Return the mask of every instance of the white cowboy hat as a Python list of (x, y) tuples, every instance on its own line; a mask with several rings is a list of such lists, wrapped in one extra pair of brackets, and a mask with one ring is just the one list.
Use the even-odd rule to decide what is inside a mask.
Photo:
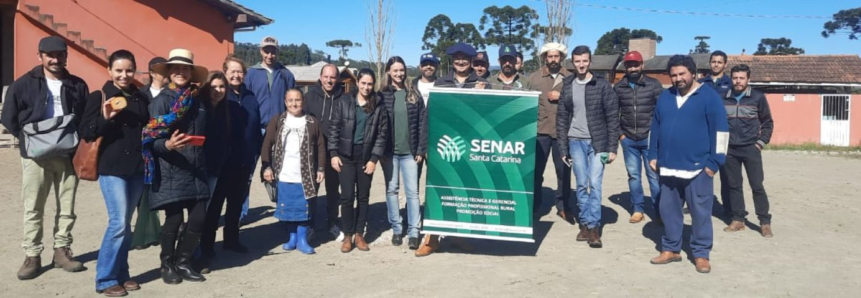
[(202, 83), (206, 81), (209, 72), (207, 68), (199, 65), (195, 65), (193, 61), (194, 57), (193, 53), (191, 51), (184, 49), (174, 49), (169, 52), (169, 57), (166, 62), (154, 64), (152, 68), (153, 71), (166, 77), (169, 77), (168, 69), (168, 65), (172, 64), (183, 65), (193, 66), (191, 82)]
[(542, 56), (548, 52), (549, 51), (554, 50), (559, 51), (562, 57), (565, 58), (567, 55), (566, 50), (567, 52), (567, 48), (565, 45), (553, 42), (545, 44), (541, 47), (539, 56)]

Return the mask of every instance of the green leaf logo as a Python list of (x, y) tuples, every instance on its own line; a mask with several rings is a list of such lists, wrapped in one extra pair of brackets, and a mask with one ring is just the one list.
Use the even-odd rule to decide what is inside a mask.
[(452, 138), (444, 134), (440, 139), (437, 146), (437, 150), (440, 154), (443, 159), (448, 162), (455, 162), (460, 160), (462, 156), (466, 153), (466, 144), (464, 140), (459, 136)]

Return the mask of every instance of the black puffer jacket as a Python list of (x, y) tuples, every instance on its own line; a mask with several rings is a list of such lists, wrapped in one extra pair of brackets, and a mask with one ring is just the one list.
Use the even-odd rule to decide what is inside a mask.
[(736, 100), (731, 91), (724, 94), (724, 104), (727, 112), (729, 129), (730, 134), (729, 145), (736, 146), (758, 144), (762, 149), (769, 143), (773, 131), (774, 125), (769, 105), (765, 96), (762, 92), (748, 87), (740, 101)]
[[(409, 136), (409, 142), (411, 153), (413, 156), (426, 154), (427, 148), (427, 115), (425, 105), (420, 93), (415, 85), (412, 85), (413, 91), (416, 95), (416, 99), (415, 103), (410, 103), (406, 100)], [(388, 135), (385, 152), (389, 154), (393, 152), (394, 136), (394, 130), (406, 128), (394, 127), (395, 116), (394, 113), (394, 106), (396, 98), (394, 89), (387, 88), (379, 93), (385, 104), (386, 110), (388, 113)]]
[[(586, 84), (585, 93), (585, 99), (587, 120), (592, 146), (597, 153), (605, 152), (616, 153), (620, 135), (619, 120), (619, 104), (618, 99), (609, 82), (602, 77), (592, 73), (592, 79)], [(557, 109), (557, 120), (556, 125), (557, 137), (561, 152), (568, 155), (568, 133), (572, 119), (573, 109), (573, 102), (572, 85), (577, 76), (572, 75), (564, 79), (560, 101), (560, 105)]]
[(613, 88), (617, 95), (619, 100), (620, 118), (620, 124), (621, 130), (625, 137), (635, 141), (643, 140), (648, 138), (652, 119), (657, 101), (663, 89), (661, 83), (657, 80), (642, 74), (639, 80), (635, 82), (636, 88), (631, 88), (628, 77), (622, 78)]
[(343, 84), (336, 84), (331, 95), (327, 94), (323, 88), (319, 79), (315, 85), (308, 87), (308, 90), (305, 94), (305, 101), (304, 111), (320, 121), (320, 127), (324, 136), (329, 136), (329, 132), (330, 122), (333, 116), (333, 110), (337, 102), (350, 96), (343, 93)]
[[(150, 100), (133, 85), (129, 86), (130, 96), (124, 96), (123, 92), (111, 81), (107, 81), (101, 89), (89, 95), (79, 131), (81, 138), (90, 141), (102, 136), (100, 147), (100, 154), (98, 162), (98, 175), (125, 176), (142, 175), (144, 171), (144, 164), (141, 152), (141, 131), (149, 119), (148, 107)], [(106, 120), (101, 112), (103, 93), (106, 101), (114, 97), (124, 97), (128, 105), (110, 120)]]
[[(327, 149), (332, 157), (341, 156), (345, 156), (354, 159), (358, 158), (352, 155), (353, 139), (356, 123), (356, 112), (357, 100), (351, 97), (347, 97), (342, 100), (336, 101), (335, 111), (330, 120), (330, 134), (327, 139)], [(388, 135), (388, 115), (380, 98), (378, 97), (376, 106), (371, 114), (367, 116), (367, 120), (364, 129), (364, 135), (363, 154), (362, 158), (363, 162), (370, 161), (376, 162), (383, 156)]]
[[(153, 142), (153, 156), (158, 160), (149, 198), (151, 210), (161, 209), (166, 205), (172, 203), (192, 200), (192, 201), (208, 199), (210, 195), (207, 183), (207, 173), (206, 158), (203, 146), (187, 146), (177, 151), (168, 150), (165, 145), (170, 134)], [(194, 98), (192, 105), (181, 121), (177, 123), (171, 131), (177, 130), (181, 133), (198, 136), (206, 136), (206, 128), (207, 113), (205, 105), (201, 101), (204, 97), (199, 95)], [(171, 103), (177, 95), (173, 90), (165, 89), (154, 99), (149, 108), (150, 116), (154, 117), (170, 113), (170, 107)]]

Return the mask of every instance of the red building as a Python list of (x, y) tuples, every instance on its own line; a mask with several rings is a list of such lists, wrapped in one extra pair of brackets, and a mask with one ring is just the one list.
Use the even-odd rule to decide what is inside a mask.
[(195, 62), (211, 69), (220, 69), (225, 56), (233, 51), (235, 31), (250, 30), (263, 25), (270, 24), (274, 21), (230, 0), (21, 0), (0, 0), (0, 83), (5, 86), (38, 64), (37, 55), (38, 41), (43, 37), (54, 35), (65, 38), (69, 46), (68, 67), (72, 73), (83, 78), (92, 89), (107, 80), (106, 68), (108, 55), (115, 50), (124, 49), (131, 51), (136, 57), (138, 68), (137, 81), (142, 82), (147, 70), (147, 61), (156, 56), (167, 56), (172, 48), (187, 48), (195, 53)]

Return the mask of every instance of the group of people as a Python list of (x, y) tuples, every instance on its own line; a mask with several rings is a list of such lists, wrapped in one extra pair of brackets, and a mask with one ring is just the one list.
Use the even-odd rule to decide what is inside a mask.
[[(736, 65), (726, 74), (727, 55), (718, 51), (710, 56), (712, 74), (696, 81), (696, 66), (691, 56), (673, 55), (666, 68), (673, 86), (665, 91), (658, 80), (645, 76), (643, 58), (636, 50), (623, 56), (625, 75), (614, 85), (591, 69), (591, 49), (579, 45), (570, 52), (572, 68), (562, 66), (569, 53), (565, 44), (547, 43), (539, 50), (543, 67), (526, 77), (520, 75), (523, 57), (512, 45), (499, 47), (499, 72), (491, 78), (488, 54), (461, 42), (447, 49), (452, 67), (446, 76), (437, 77), (441, 60), (433, 53), (420, 55), (420, 76), (411, 80), (406, 76), (406, 62), (396, 55), (387, 61), (380, 85), (373, 70), (358, 70), (355, 93), (345, 93), (334, 64), (323, 66), (318, 82), (304, 91), (296, 88), (293, 74), (277, 60), (278, 40), (265, 36), (260, 47), (262, 62), (249, 68), (239, 57), (229, 55), (218, 72), (196, 64), (191, 50), (173, 49), (166, 58), (155, 57), (148, 64), (150, 84), (140, 89), (134, 84), (137, 65), (133, 53), (121, 49), (108, 57), (107, 82), (91, 94), (86, 83), (66, 70), (68, 51), (64, 40), (56, 36), (40, 40), (38, 58), (42, 63), (11, 84), (0, 120), (13, 135), (20, 138), (25, 125), (73, 113), (79, 139), (90, 142), (99, 140), (98, 179), (109, 219), (96, 266), (96, 291), (109, 296), (123, 296), (141, 287), (129, 277), (130, 221), (138, 205), (165, 212), (159, 242), (163, 282), (203, 281), (215, 254), (214, 243), (224, 203), (223, 249), (241, 253), (249, 251), (239, 240), (240, 219), (259, 159), (261, 178), (276, 205), (274, 216), (285, 228), (284, 250), (313, 254), (315, 250), (308, 241), (314, 230), (326, 230), (341, 243), (341, 253), (370, 250), (365, 238), (371, 182), (378, 165), (384, 172), (389, 223), (393, 232), (391, 243), (399, 247), (405, 240), (418, 257), (440, 250), (440, 236), (420, 235), (419, 181), (427, 154), (427, 107), (431, 87), (539, 91), (535, 175), (535, 216), (542, 202), (543, 173), (548, 160), (553, 158), (558, 186), (555, 197), (557, 215), (580, 228), (577, 240), (601, 248), (601, 192), (604, 167), (615, 160), (620, 142), (628, 174), (633, 212), (630, 223), (644, 221), (645, 199), (641, 174), (645, 170), (652, 200), (653, 220), (665, 227), (662, 254), (651, 262), (658, 265), (680, 260), (684, 203), (694, 220), (691, 242), (698, 272), (708, 272), (712, 235), (713, 176), (721, 170), (721, 199), (732, 222), (724, 231), (740, 231), (746, 227), (741, 168), (745, 166), (764, 237), (772, 236), (760, 151), (769, 141), (773, 125), (765, 95), (749, 86), (751, 70), (747, 65)], [(42, 219), (49, 190), (53, 187), (57, 200), (53, 265), (73, 273), (85, 269), (71, 251), (77, 177), (69, 153), (29, 159), (22, 139), (24, 238), (25, 261), (18, 273), (19, 280), (36, 278), (41, 267)], [(320, 184), (325, 181), (326, 227), (314, 227)], [(407, 226), (405, 233), (399, 199), (401, 181), (405, 189)], [(452, 245), (465, 250), (472, 249), (468, 238), (446, 237)], [(575, 195), (570, 197), (572, 171), (575, 179)]]

